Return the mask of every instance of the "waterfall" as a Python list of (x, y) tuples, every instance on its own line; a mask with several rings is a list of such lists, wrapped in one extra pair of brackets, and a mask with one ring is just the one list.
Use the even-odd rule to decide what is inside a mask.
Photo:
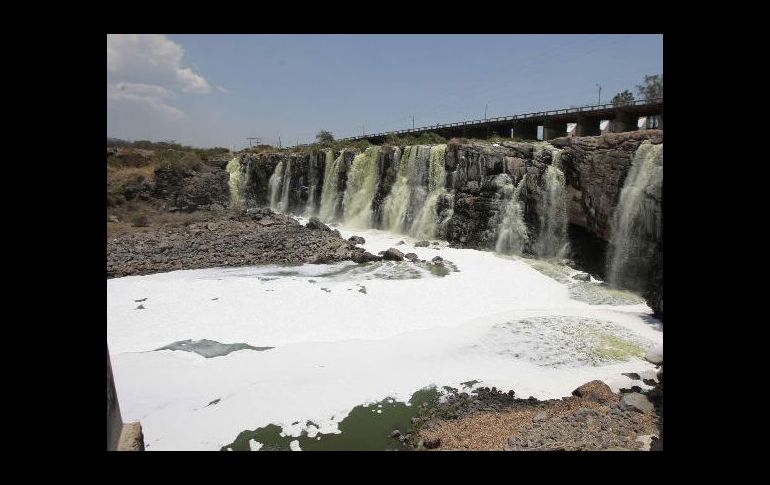
[(231, 203), (231, 207), (238, 208), (242, 205), (241, 194), (241, 182), (240, 161), (239, 157), (235, 157), (228, 162), (227, 166), (227, 170), (229, 173), (229, 183)]
[(540, 209), (540, 227), (537, 239), (534, 245), (535, 252), (539, 258), (562, 258), (566, 253), (568, 248), (567, 231), (568, 217), (567, 213), (566, 184), (565, 175), (561, 169), (560, 156), (563, 151), (549, 146), (552, 157), (552, 162), (546, 169), (543, 179), (542, 202)]
[[(313, 163), (313, 156), (311, 153), (309, 165), (310, 166), (309, 175), (311, 180), (305, 212), (305, 216), (313, 216), (318, 213), (319, 205), (316, 201), (318, 197), (318, 187), (317, 183), (319, 178), (318, 163), (319, 156), (315, 155), (315, 163)], [(324, 165), (326, 166), (331, 162), (333, 155), (332, 150), (327, 149), (323, 151), (324, 155)]]
[(370, 228), (372, 221), (372, 205), (378, 181), (378, 171), (377, 164), (382, 148), (378, 146), (367, 147), (364, 152), (356, 155), (352, 162), (343, 199), (343, 211), (345, 223), (353, 228)]
[(329, 222), (334, 220), (336, 216), (338, 197), (339, 171), (344, 170), (345, 166), (344, 160), (345, 150), (343, 149), (340, 154), (334, 161), (330, 163), (332, 155), (329, 149), (329, 157), (326, 159), (319, 215), (322, 220)]
[(283, 180), (283, 161), (279, 162), (270, 178), (268, 183), (270, 208), (275, 211), (279, 211), (280, 198), (281, 192), (281, 184)]
[(410, 192), (409, 182), (410, 176), (414, 171), (417, 149), (412, 146), (406, 146), (403, 151), (399, 160), (398, 177), (392, 188), (390, 193), (386, 198), (383, 204), (383, 222), (386, 229), (395, 232), (402, 232), (404, 228), (407, 208), (409, 204)]
[(653, 145), (648, 141), (644, 141), (637, 149), (632, 160), (632, 165), (623, 185), (613, 219), (609, 253), (608, 281), (612, 286), (629, 288), (639, 290), (646, 286), (650, 262), (655, 250), (655, 245), (661, 234), (661, 191), (663, 175), (663, 144)]
[(427, 196), (423, 205), (412, 225), (409, 232), (412, 236), (420, 238), (431, 238), (435, 237), (437, 231), (438, 215), (436, 210), (438, 199), (446, 192), (445, 187), (446, 180), (445, 159), (447, 145), (443, 144), (441, 145), (435, 145), (430, 148), (430, 153), (428, 171), (428, 179), (427, 183), (428, 187)]
[(281, 200), (280, 205), (278, 210), (281, 212), (288, 212), (289, 206), (289, 199), (291, 184), (291, 158), (288, 158), (286, 167), (284, 170), (281, 192)]
[(495, 250), (500, 253), (509, 254), (521, 254), (529, 238), (527, 231), (527, 227), (523, 219), (523, 209), (520, 202), (520, 193), (526, 182), (526, 173), (515, 187), (508, 184), (503, 188), (504, 198), (506, 202), (503, 212), (502, 220), (498, 227), (498, 235)]

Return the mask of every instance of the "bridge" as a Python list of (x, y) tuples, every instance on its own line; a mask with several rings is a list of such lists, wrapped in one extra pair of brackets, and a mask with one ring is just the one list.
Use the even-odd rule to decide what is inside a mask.
[(638, 119), (642, 116), (656, 116), (658, 121), (657, 128), (663, 129), (663, 97), (651, 99), (628, 102), (621, 105), (605, 104), (522, 114), (517, 115), (428, 126), (410, 129), (343, 138), (336, 141), (350, 141), (367, 140), (372, 143), (379, 144), (384, 142), (388, 136), (418, 136), (423, 133), (434, 132), (447, 139), (454, 137), (479, 138), (486, 138), (494, 134), (532, 140), (537, 139), (539, 126), (543, 128), (543, 139), (547, 140), (568, 135), (567, 130), (567, 123), (576, 123), (575, 136), (592, 136), (601, 134), (600, 121), (610, 120), (609, 131), (614, 132), (634, 131), (638, 129)]

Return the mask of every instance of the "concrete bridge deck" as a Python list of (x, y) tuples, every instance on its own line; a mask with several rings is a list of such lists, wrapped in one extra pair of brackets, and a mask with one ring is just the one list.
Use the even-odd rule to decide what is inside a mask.
[(537, 139), (538, 127), (543, 126), (543, 139), (547, 140), (567, 135), (567, 123), (576, 123), (575, 136), (589, 136), (601, 134), (600, 124), (602, 120), (611, 120), (609, 132), (636, 131), (638, 118), (642, 116), (658, 116), (658, 129), (663, 129), (663, 97), (654, 99), (634, 101), (623, 105), (604, 104), (521, 114), (509, 116), (426, 126), (410, 129), (343, 138), (336, 141), (350, 141), (367, 140), (372, 143), (383, 143), (388, 136), (418, 136), (423, 133), (434, 132), (445, 138), (459, 137), (486, 138), (492, 135), (518, 137), (524, 139)]

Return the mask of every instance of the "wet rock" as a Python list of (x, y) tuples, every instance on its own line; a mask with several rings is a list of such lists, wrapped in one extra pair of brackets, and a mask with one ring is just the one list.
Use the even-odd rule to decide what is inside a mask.
[(648, 361), (654, 364), (659, 365), (663, 364), (663, 350), (662, 346), (658, 346), (651, 349), (646, 353), (644, 358)]
[(401, 245), (405, 244), (405, 241), (401, 240), (397, 242), (396, 245)]
[(439, 256), (436, 256), (430, 260), (435, 263), (436, 262), (443, 261), (443, 258)]
[(391, 437), (396, 438), (400, 436), (401, 436), (401, 434), (400, 430), (396, 429), (397, 430), (393, 430), (390, 434)]
[(305, 227), (309, 229), (318, 230), (322, 230), (331, 232), (331, 229), (319, 219), (316, 217), (311, 217), (309, 221)]
[(641, 378), (639, 374), (637, 373), (623, 373), (622, 375), (626, 376), (633, 380), (641, 380)]
[(352, 260), (357, 263), (364, 263), (374, 261), (379, 261), (383, 259), (381, 256), (377, 256), (365, 251), (366, 252), (356, 252), (352, 254)]
[(348, 240), (354, 243), (355, 244), (365, 244), (365, 238), (358, 236), (351, 236)]
[(615, 395), (607, 384), (599, 380), (594, 380), (579, 387), (571, 393), (575, 396), (581, 397), (598, 402), (615, 399)]
[(418, 257), (415, 253), (408, 253), (404, 255), (404, 258), (409, 260), (413, 262), (415, 262), (420, 259)]
[(398, 261), (402, 261), (404, 258), (404, 254), (398, 250), (394, 248), (389, 248), (388, 250), (384, 251), (383, 255), (383, 259), (387, 260)]
[(654, 386), (658, 383), (653, 379), (643, 379), (644, 384), (651, 386)]
[(621, 397), (619, 407), (625, 411), (634, 411), (644, 413), (650, 413), (654, 412), (654, 406), (645, 395), (644, 395), (637, 392), (625, 394)]
[(585, 281), (587, 282), (591, 280), (591, 276), (589, 274), (585, 273), (579, 273), (574, 275), (573, 274), (572, 279), (573, 279), (581, 281)]
[(414, 246), (417, 247), (428, 247), (430, 244), (430, 242), (426, 240), (422, 241), (420, 241), (415, 243)]
[(146, 308), (142, 305), (144, 304), (141, 304), (137, 306), (136, 309), (144, 309)]

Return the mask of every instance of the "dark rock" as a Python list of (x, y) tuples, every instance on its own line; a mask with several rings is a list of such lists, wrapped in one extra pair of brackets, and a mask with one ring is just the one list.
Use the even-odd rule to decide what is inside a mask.
[(391, 437), (396, 438), (400, 436), (401, 436), (401, 432), (397, 429), (395, 430), (393, 430), (390, 435)]
[(404, 258), (404, 254), (398, 250), (394, 248), (389, 248), (388, 250), (384, 251), (383, 255), (383, 259), (387, 260), (398, 261), (402, 261)]
[(654, 386), (658, 383), (653, 379), (643, 379), (643, 383), (650, 386)]
[(316, 217), (311, 217), (305, 227), (309, 229), (318, 230), (322, 230), (331, 232), (331, 229), (319, 219)]
[(426, 240), (422, 241), (420, 241), (415, 243), (414, 246), (417, 247), (428, 247), (430, 244), (430, 242)]
[(400, 240), (400, 241), (395, 244), (398, 245), (402, 245), (406, 243), (402, 240)]
[(637, 373), (625, 373), (621, 374), (624, 375), (628, 377), (633, 380), (641, 380), (641, 378), (639, 374)]
[(144, 304), (141, 304), (137, 306), (136, 309), (144, 309), (146, 308), (142, 305)]
[(585, 273), (579, 273), (574, 275), (573, 274), (572, 279), (573, 279), (581, 281), (586, 281), (586, 282), (591, 280), (591, 276), (589, 274)]
[(352, 260), (357, 263), (364, 263), (374, 261), (379, 261), (383, 259), (381, 256), (377, 256), (365, 251), (366, 252), (354, 252), (352, 255)]
[(365, 238), (358, 236), (351, 236), (348, 240), (354, 243), (355, 244), (365, 244)]
[(615, 399), (615, 395), (607, 384), (599, 380), (594, 380), (579, 387), (571, 393), (575, 396), (581, 397), (598, 402)]
[(435, 263), (436, 262), (443, 261), (443, 258), (439, 256), (436, 256), (432, 258), (431, 261)]
[(439, 447), (441, 443), (441, 442), (440, 438), (436, 437), (437, 438), (425, 439), (423, 445), (424, 443), (425, 448), (430, 449), (434, 449)]
[(415, 262), (419, 259), (417, 255), (414, 253), (408, 253), (404, 255), (404, 258), (409, 260), (413, 262)]

